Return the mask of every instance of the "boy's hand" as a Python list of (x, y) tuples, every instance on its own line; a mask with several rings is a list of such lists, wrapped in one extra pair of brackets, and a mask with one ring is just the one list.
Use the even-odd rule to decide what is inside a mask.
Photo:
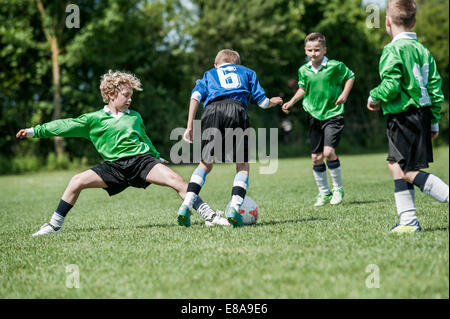
[(161, 157), (159, 159), (162, 164), (167, 164), (170, 162), (165, 159)]
[(348, 96), (345, 94), (341, 94), (338, 98), (335, 103), (335, 105), (343, 104), (346, 103)]
[(26, 129), (22, 129), (16, 134), (16, 138), (18, 138), (22, 139), (27, 137), (28, 135), (27, 136), (27, 131)]
[(369, 109), (371, 111), (378, 111), (380, 109), (380, 105), (379, 103), (374, 105), (375, 104), (372, 104), (368, 102), (367, 105), (367, 109)]
[(189, 143), (193, 143), (193, 129), (191, 128), (187, 128), (184, 133), (183, 136), (183, 140)]
[(432, 139), (436, 138), (438, 136), (439, 132), (440, 131), (432, 131), (431, 134)]
[(292, 105), (292, 103), (288, 102), (286, 103), (284, 103), (282, 107), (282, 111), (287, 114), (289, 114), (290, 113), (289, 109)]
[(278, 105), (282, 105), (283, 103), (283, 101), (281, 97), (273, 97), (270, 99), (270, 103), (274, 105), (272, 106)]

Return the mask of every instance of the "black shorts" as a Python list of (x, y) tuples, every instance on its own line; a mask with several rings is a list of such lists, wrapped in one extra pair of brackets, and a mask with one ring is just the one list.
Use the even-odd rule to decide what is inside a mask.
[(324, 146), (329, 146), (335, 148), (338, 146), (343, 128), (344, 128), (344, 116), (340, 115), (323, 121), (317, 119), (309, 115), (309, 129), (311, 145), (311, 153), (314, 154), (322, 153)]
[(96, 173), (100, 176), (108, 187), (104, 188), (108, 193), (111, 196), (118, 194), (130, 186), (146, 189), (145, 188), (152, 183), (146, 182), (146, 176), (154, 166), (161, 162), (148, 153), (124, 158), (114, 161), (106, 161), (91, 168)]
[(245, 130), (250, 127), (248, 114), (243, 104), (235, 100), (227, 99), (211, 103), (206, 106), (201, 118), (201, 128), (202, 140), (201, 144), (202, 160), (208, 163), (215, 163), (236, 162), (241, 163), (248, 162), (248, 149), (249, 145), (248, 137), (245, 133)]
[(431, 133), (431, 112), (428, 106), (419, 108), (412, 106), (406, 111), (401, 113), (388, 115), (387, 124), (387, 134), (389, 145), (389, 151), (387, 160), (397, 162), (404, 172), (417, 170), (429, 167), (428, 163), (433, 162), (432, 142)]

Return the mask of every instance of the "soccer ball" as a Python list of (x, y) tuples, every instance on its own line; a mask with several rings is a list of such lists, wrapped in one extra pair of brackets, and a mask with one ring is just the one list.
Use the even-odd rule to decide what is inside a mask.
[[(244, 201), (241, 206), (239, 212), (241, 214), (244, 225), (249, 225), (254, 224), (258, 221), (260, 211), (258, 206), (254, 200), (250, 197), (249, 196), (245, 196)], [(230, 205), (231, 201), (230, 201), (227, 206), (227, 210)]]

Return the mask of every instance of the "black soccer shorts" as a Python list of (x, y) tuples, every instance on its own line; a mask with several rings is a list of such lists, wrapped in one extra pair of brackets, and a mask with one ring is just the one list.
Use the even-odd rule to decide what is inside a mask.
[[(201, 126), (202, 140), (201, 144), (202, 160), (208, 163), (219, 162), (223, 163), (228, 162), (236, 162), (241, 163), (248, 162), (249, 146), (248, 136), (244, 134), (246, 129), (250, 127), (248, 114), (243, 104), (235, 100), (229, 99), (224, 99), (207, 105), (201, 117)], [(216, 154), (220, 152), (222, 155)]]
[(160, 163), (160, 161), (148, 153), (124, 158), (114, 161), (106, 161), (91, 168), (91, 169), (100, 176), (108, 187), (104, 188), (108, 193), (111, 196), (118, 194), (130, 186), (138, 188), (145, 188), (152, 183), (146, 182), (146, 177), (150, 171), (156, 164)]
[(387, 160), (397, 162), (404, 172), (409, 171), (413, 171), (429, 167), (429, 163), (433, 162), (432, 142), (431, 133), (431, 112), (429, 107), (425, 107), (417, 108), (412, 106), (406, 111), (401, 113), (388, 115), (387, 124), (387, 136), (389, 144), (389, 150)]
[(343, 128), (344, 128), (344, 116), (340, 115), (323, 121), (317, 119), (309, 115), (309, 129), (311, 145), (311, 153), (314, 154), (322, 153), (324, 146), (330, 146), (334, 148), (338, 146)]

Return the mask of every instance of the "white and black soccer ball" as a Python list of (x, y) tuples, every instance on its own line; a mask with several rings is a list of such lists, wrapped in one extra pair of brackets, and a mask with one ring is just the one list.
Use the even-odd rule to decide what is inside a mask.
[[(240, 208), (239, 213), (241, 214), (244, 225), (248, 225), (255, 224), (259, 218), (260, 210), (258, 206), (254, 200), (250, 197), (246, 195), (244, 199), (244, 201)], [(231, 201), (230, 201), (227, 206), (227, 210), (230, 205)]]

